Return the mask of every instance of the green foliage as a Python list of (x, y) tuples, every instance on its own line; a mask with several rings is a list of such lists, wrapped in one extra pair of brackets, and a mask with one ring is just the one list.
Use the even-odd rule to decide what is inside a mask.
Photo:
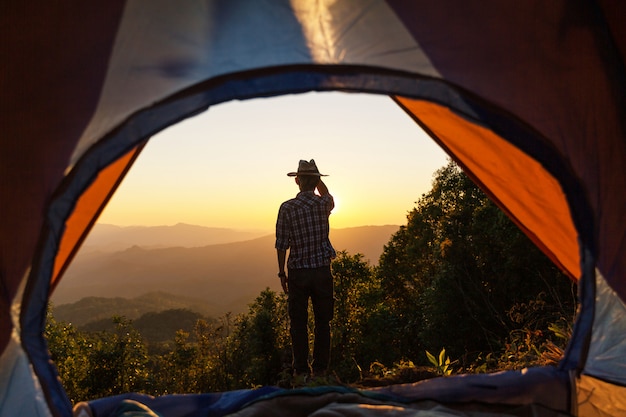
[(176, 335), (177, 331), (182, 330), (189, 333), (192, 332), (198, 320), (204, 319), (201, 315), (188, 309), (173, 309), (157, 312), (149, 312), (134, 320), (133, 322), (134, 326), (146, 340), (152, 343), (164, 342), (170, 340)]
[(116, 326), (114, 332), (103, 332), (92, 334), (82, 333), (70, 324), (57, 321), (49, 314), (46, 326), (46, 335), (52, 359), (57, 366), (57, 370), (71, 401), (76, 401), (138, 390), (144, 388), (147, 375), (147, 349), (138, 332), (133, 329), (130, 322), (120, 317), (113, 317)]
[(226, 315), (221, 321), (198, 319), (191, 333), (181, 330), (176, 333), (173, 349), (161, 355), (155, 356), (151, 366), (153, 370), (152, 375), (154, 379), (152, 386), (152, 394), (181, 393), (194, 393), (223, 391), (236, 388), (232, 382), (232, 376), (226, 371), (232, 367), (229, 361), (227, 342), (227, 335), (230, 325), (230, 315)]
[(517, 304), (512, 307), (509, 314), (519, 327), (511, 331), (506, 339), (504, 348), (500, 355), (495, 357), (496, 361), (492, 365), (493, 369), (517, 369), (530, 366), (556, 365), (563, 356), (565, 347), (572, 334), (572, 321), (553, 312), (551, 307), (544, 301), (545, 295), (540, 293), (537, 298), (526, 303)]
[(379, 362), (372, 362), (369, 368), (368, 377), (357, 382), (362, 386), (379, 386), (395, 384), (409, 383), (426, 379), (432, 378), (437, 376), (432, 367), (418, 366), (409, 360), (402, 359), (393, 363), (389, 367)]
[(86, 355), (89, 361), (89, 367), (84, 381), (88, 390), (87, 395), (91, 398), (112, 395), (125, 392), (131, 392), (142, 389), (147, 375), (147, 349), (139, 333), (132, 327), (131, 322), (122, 317), (113, 317), (116, 328), (114, 333), (103, 332), (96, 334), (91, 340), (90, 348)]
[(367, 317), (368, 306), (371, 302), (371, 294), (375, 289), (375, 284), (372, 280), (372, 268), (363, 259), (362, 254), (350, 255), (344, 251), (340, 251), (332, 264), (335, 296), (334, 317), (331, 332), (331, 360), (333, 368), (345, 380), (358, 380), (362, 375), (362, 369), (360, 364), (367, 363), (368, 359), (363, 353), (380, 345), (377, 340), (374, 344), (372, 338), (368, 336), (363, 318)]
[(452, 374), (451, 362), (450, 358), (446, 355), (445, 348), (442, 349), (437, 357), (436, 357), (428, 351), (426, 351), (426, 355), (428, 360), (433, 366), (436, 374), (442, 376), (448, 376)]
[(276, 385), (283, 377), (282, 373), (291, 355), (289, 333), (288, 334), (287, 303), (286, 296), (266, 289), (259, 296), (249, 307), (248, 313), (239, 315), (236, 320), (233, 333), (229, 337), (226, 355), (230, 357), (230, 370), (233, 383), (238, 388), (249, 388), (261, 385)]
[[(392, 238), (381, 257), (377, 273), (388, 302), (399, 322), (393, 333), (409, 335), (426, 349), (445, 346), (453, 356), (462, 357), (466, 366), (482, 352), (495, 352), (504, 347), (503, 341), (519, 326), (508, 313), (514, 305), (527, 303), (543, 291), (547, 305), (553, 306), (551, 322), (560, 317), (571, 317), (575, 309), (575, 299), (570, 282), (453, 162), (437, 172), (431, 192), (422, 196), (414, 210), (407, 217), (408, 222)], [(404, 350), (412, 358), (419, 357), (415, 349)], [(547, 322), (543, 322), (541, 330), (547, 330)]]
[(77, 402), (89, 398), (89, 389), (84, 382), (92, 364), (86, 354), (93, 348), (93, 343), (74, 327), (70, 324), (56, 321), (49, 308), (48, 311), (45, 332), (52, 361), (55, 363), (59, 377), (63, 382), (70, 401)]

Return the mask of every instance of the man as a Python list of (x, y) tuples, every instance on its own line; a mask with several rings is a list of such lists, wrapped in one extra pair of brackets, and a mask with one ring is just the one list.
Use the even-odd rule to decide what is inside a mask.
[[(276, 227), (276, 245), (280, 279), (283, 290), (288, 296), (288, 306), (290, 321), (290, 332), (292, 341), (293, 365), (296, 376), (306, 380), (310, 371), (308, 360), (309, 353), (308, 332), (308, 299), (312, 302), (315, 321), (315, 333), (313, 359), (311, 367), (315, 375), (323, 375), (328, 368), (330, 355), (330, 322), (333, 316), (333, 279), (330, 268), (331, 260), (337, 255), (329, 240), (329, 215), (334, 206), (334, 201), (323, 181), (314, 160), (309, 161), (300, 160), (297, 172), (291, 172), (286, 175), (294, 177), (300, 189), (296, 197), (285, 202), (280, 206)], [(288, 248), (290, 250), (287, 264), (288, 274), (284, 271)], [(316, 188), (319, 194), (315, 193)]]

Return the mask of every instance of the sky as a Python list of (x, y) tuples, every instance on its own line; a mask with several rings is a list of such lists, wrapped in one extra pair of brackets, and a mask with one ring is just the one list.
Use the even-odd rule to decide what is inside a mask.
[(296, 170), (300, 159), (315, 159), (320, 172), (329, 176), (323, 178), (336, 202), (330, 220), (332, 229), (372, 225), (404, 225), (408, 213), (423, 194), (429, 191), (435, 171), (447, 163), (447, 155), (389, 97), (359, 93), (324, 92), (298, 94), (223, 103), (163, 131), (151, 139), (101, 215), (98, 222), (123, 226), (173, 225), (178, 223), (256, 231), (274, 231), (278, 206), (284, 201), (296, 196), (298, 189), (293, 179), (285, 174)]

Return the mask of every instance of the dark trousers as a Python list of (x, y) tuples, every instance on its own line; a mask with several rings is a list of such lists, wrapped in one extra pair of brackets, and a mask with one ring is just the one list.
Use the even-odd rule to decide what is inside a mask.
[(311, 299), (313, 308), (315, 322), (313, 358), (312, 368), (314, 372), (323, 372), (328, 368), (330, 356), (330, 322), (333, 316), (334, 299), (333, 294), (333, 279), (329, 265), (324, 267), (307, 269), (289, 269), (288, 288), (289, 292), (288, 303), (293, 354), (293, 365), (296, 373), (309, 373), (308, 359), (309, 353), (308, 326), (308, 300)]

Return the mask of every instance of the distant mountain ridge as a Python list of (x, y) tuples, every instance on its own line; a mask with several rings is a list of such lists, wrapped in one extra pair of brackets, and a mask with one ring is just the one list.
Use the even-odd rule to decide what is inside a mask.
[[(132, 299), (148, 293), (158, 292), (171, 294), (177, 297), (189, 297), (205, 303), (211, 313), (201, 312), (215, 317), (231, 312), (236, 314), (245, 311), (263, 289), (268, 288), (280, 292), (280, 283), (276, 276), (277, 266), (273, 235), (267, 235), (255, 239), (195, 247), (179, 247), (148, 248), (137, 245), (116, 252), (100, 251), (96, 244), (87, 252), (79, 252), (52, 296), (52, 301), (55, 306), (76, 302), (84, 297), (125, 298)], [(345, 250), (351, 254), (361, 253), (371, 264), (376, 264), (385, 246), (399, 226), (383, 226), (368, 226), (331, 230), (331, 241), (337, 250)]]
[(149, 248), (178, 247), (197, 247), (218, 244), (229, 243), (248, 240), (267, 235), (267, 231), (252, 231), (200, 226), (181, 223), (170, 226), (120, 226), (97, 223), (81, 247), (81, 252), (87, 252), (95, 250), (111, 252), (123, 250), (133, 246)]

